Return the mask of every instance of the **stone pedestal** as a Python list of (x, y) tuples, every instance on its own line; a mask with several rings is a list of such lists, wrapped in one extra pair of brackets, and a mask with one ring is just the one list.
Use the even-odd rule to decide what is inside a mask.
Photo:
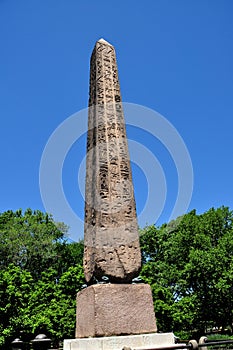
[(157, 331), (156, 323), (151, 290), (149, 285), (145, 284), (96, 284), (88, 287), (77, 294), (77, 309), (76, 332), (76, 338), (99, 337), (127, 335), (153, 333)]
[(173, 333), (155, 333), (151, 334), (147, 334), (126, 336), (101, 337), (97, 338), (70, 339), (64, 340), (63, 350), (122, 350), (124, 346), (129, 347), (133, 349), (138, 349), (142, 348), (146, 349), (153, 348), (169, 347), (175, 343), (175, 338)]

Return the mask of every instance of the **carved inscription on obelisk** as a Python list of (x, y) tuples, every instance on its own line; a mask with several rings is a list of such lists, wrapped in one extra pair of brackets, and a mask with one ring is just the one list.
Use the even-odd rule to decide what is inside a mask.
[(96, 44), (91, 57), (90, 80), (87, 150), (86, 167), (85, 220), (84, 246), (84, 271), (86, 280), (90, 284), (94, 279), (101, 280), (102, 276), (107, 276), (111, 282), (128, 283), (138, 274), (141, 266), (141, 257), (133, 187), (123, 111), (122, 106), (115, 51), (113, 46), (101, 38)]

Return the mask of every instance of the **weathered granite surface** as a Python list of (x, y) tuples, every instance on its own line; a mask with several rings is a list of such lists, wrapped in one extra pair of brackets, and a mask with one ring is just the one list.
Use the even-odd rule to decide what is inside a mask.
[(78, 293), (77, 298), (77, 309), (76, 334), (76, 338), (94, 337), (98, 337), (118, 335), (142, 334), (156, 332), (157, 330), (155, 317), (151, 290), (149, 285), (145, 284), (99, 284), (90, 286)]
[(130, 163), (121, 98), (115, 51), (113, 46), (101, 38), (96, 44), (91, 57), (89, 106), (86, 172), (85, 215), (84, 242), (85, 247), (84, 254), (84, 270), (86, 281), (90, 284), (94, 279), (101, 280), (102, 276), (107, 276), (111, 282), (127, 283), (138, 275), (141, 265), (141, 259), (135, 203)]

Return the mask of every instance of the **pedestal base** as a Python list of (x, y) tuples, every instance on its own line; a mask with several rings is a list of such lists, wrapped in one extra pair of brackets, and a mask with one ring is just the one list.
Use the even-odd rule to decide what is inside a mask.
[(97, 338), (90, 338), (78, 339), (64, 340), (63, 350), (122, 350), (124, 346), (132, 348), (146, 348), (165, 347), (170, 346), (175, 343), (175, 338), (173, 333), (155, 333), (151, 334), (147, 334), (126, 336), (101, 337)]
[(76, 338), (97, 337), (128, 335), (149, 333), (153, 333), (157, 331), (151, 289), (148, 284), (96, 284), (88, 287), (77, 294), (77, 303)]

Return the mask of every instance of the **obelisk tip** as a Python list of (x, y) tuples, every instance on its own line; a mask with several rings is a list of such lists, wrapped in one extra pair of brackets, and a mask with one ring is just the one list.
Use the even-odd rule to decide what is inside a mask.
[(97, 41), (99, 43), (105, 44), (111, 46), (112, 46), (110, 43), (105, 40), (105, 39), (102, 38)]

